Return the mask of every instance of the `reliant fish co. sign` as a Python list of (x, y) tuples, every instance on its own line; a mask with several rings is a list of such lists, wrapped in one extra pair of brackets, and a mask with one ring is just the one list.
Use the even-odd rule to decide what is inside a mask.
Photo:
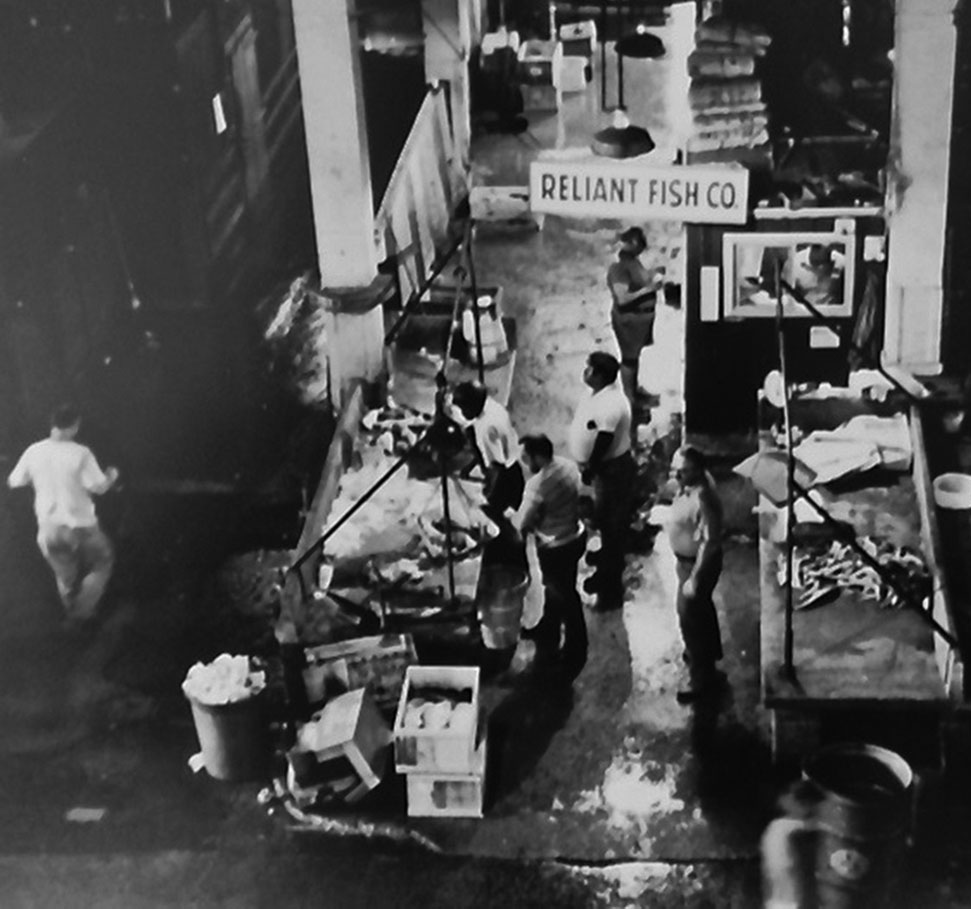
[(652, 166), (623, 163), (536, 161), (530, 167), (530, 208), (534, 213), (555, 214), (576, 217), (598, 217), (631, 220), (664, 219), (693, 223), (742, 224), (747, 220), (748, 171), (741, 167), (679, 166)]

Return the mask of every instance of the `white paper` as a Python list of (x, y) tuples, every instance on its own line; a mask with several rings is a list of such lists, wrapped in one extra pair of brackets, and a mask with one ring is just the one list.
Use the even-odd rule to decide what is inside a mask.
[(700, 317), (702, 322), (717, 322), (720, 317), (720, 269), (716, 266), (703, 266), (700, 271)]

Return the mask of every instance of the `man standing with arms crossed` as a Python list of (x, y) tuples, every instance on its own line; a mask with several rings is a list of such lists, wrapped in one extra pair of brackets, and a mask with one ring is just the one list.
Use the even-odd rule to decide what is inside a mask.
[(569, 451), (580, 467), (583, 482), (594, 486), (594, 521), (601, 535), (601, 547), (597, 557), (597, 571), (585, 584), (585, 590), (597, 593), (596, 611), (608, 611), (622, 608), (624, 595), (625, 541), (630, 528), (635, 467), (631, 451), (631, 406), (617, 380), (620, 364), (610, 353), (596, 351), (589, 355), (583, 378), (590, 391), (579, 403), (569, 433)]
[(81, 421), (79, 412), (72, 404), (61, 404), (52, 415), (50, 436), (28, 447), (7, 479), (10, 488), (33, 487), (38, 528), (38, 547), (53, 571), (68, 622), (72, 624), (84, 623), (93, 618), (110, 579), (114, 561), (113, 546), (98, 524), (93, 497), (105, 493), (115, 485), (119, 475), (116, 468), (110, 467), (103, 472), (90, 449), (76, 441)]

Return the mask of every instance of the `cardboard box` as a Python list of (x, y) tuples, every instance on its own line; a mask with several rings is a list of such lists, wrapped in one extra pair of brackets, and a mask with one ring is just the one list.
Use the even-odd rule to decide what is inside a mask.
[(406, 668), (418, 661), (412, 637), (407, 634), (387, 634), (360, 638), (338, 643), (305, 648), (306, 667), (303, 676), (309, 703), (313, 706), (339, 694), (364, 688), (381, 710), (389, 712), (396, 707), (402, 689)]
[[(345, 780), (351, 772), (356, 775), (366, 791), (374, 788), (381, 782), (386, 768), (387, 748), (391, 740), (391, 732), (374, 702), (363, 688), (339, 696), (326, 704), (309, 722), (298, 729), (297, 744), (290, 757), (290, 762), (296, 781), (317, 784), (337, 780)], [(316, 767), (301, 766), (295, 755), (301, 753), (313, 755)]]
[(476, 751), (472, 771), (464, 774), (426, 774), (412, 773), (407, 776), (407, 813), (409, 817), (454, 817), (477, 818), (483, 817), (485, 789), (485, 774), (487, 747), (484, 737)]
[(595, 20), (585, 20), (560, 26), (558, 36), (563, 46), (563, 55), (582, 57), (588, 59), (592, 57), (596, 46), (597, 36)]
[(561, 92), (556, 86), (548, 85), (521, 85), (523, 100), (523, 108), (525, 112), (555, 111), (559, 109), (561, 101)]
[[(412, 666), (407, 669), (393, 731), (394, 740), (395, 768), (400, 773), (455, 773), (466, 774), (472, 772), (475, 765), (479, 709), (479, 667), (434, 667)], [(474, 720), (468, 728), (432, 730), (420, 728), (405, 728), (405, 718), (409, 701), (428, 689), (454, 691), (456, 700), (470, 703)]]
[(562, 44), (556, 41), (528, 40), (520, 46), (518, 54), (518, 81), (524, 85), (547, 85), (558, 86), (560, 81), (560, 71), (563, 54)]

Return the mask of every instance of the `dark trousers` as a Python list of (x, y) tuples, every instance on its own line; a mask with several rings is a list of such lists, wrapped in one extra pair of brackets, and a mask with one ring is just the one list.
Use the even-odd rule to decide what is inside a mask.
[(607, 599), (621, 599), (623, 595), (623, 575), (625, 564), (625, 551), (631, 520), (635, 465), (632, 455), (628, 452), (604, 463), (594, 480), (594, 495), (595, 503), (594, 520), (601, 536), (601, 547), (596, 575), (601, 595)]
[(487, 503), (484, 510), (488, 516), (498, 523), (507, 508), (518, 509), (522, 502), (525, 484), (525, 479), (521, 465), (517, 462), (509, 466), (498, 464), (491, 464), (487, 472), (484, 492)]
[(537, 654), (546, 657), (560, 656), (565, 669), (573, 674), (578, 673), (587, 660), (588, 638), (581, 600), (577, 588), (578, 563), (586, 548), (586, 537), (584, 533), (576, 540), (554, 548), (536, 547), (544, 588), (544, 612), (535, 634)]
[(678, 584), (677, 601), (678, 619), (691, 679), (692, 687), (702, 688), (713, 681), (715, 673), (715, 664), (723, 655), (720, 627), (713, 599), (713, 593), (722, 570), (722, 557), (720, 552), (697, 577), (695, 596), (686, 597), (683, 590), (684, 583), (694, 570), (694, 560), (678, 557), (676, 562)]

